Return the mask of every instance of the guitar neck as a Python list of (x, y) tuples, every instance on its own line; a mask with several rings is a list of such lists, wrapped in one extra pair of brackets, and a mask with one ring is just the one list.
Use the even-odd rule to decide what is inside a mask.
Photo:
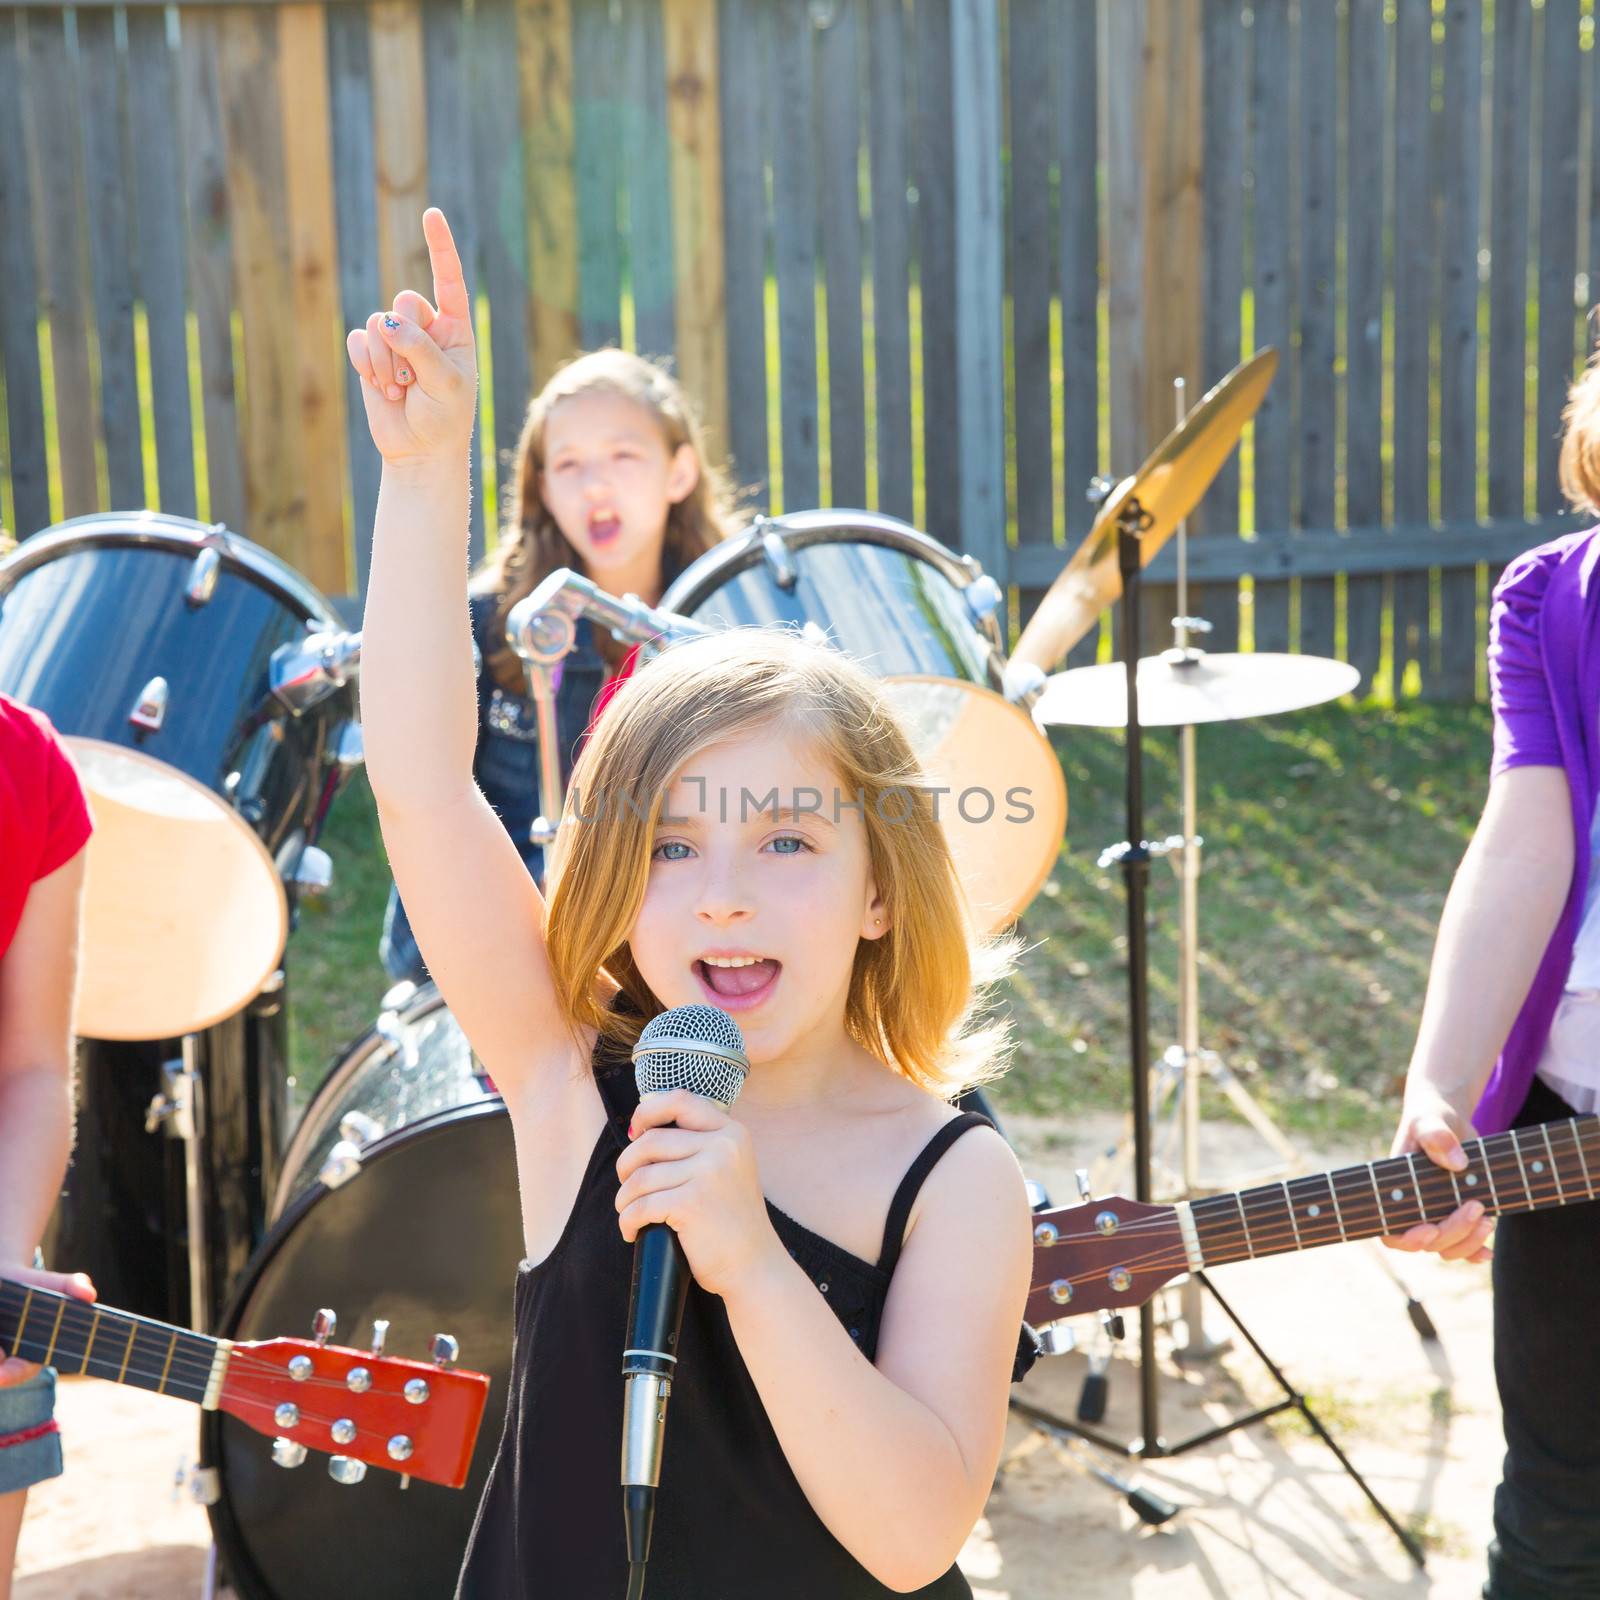
[(220, 1389), (228, 1342), (18, 1282), (0, 1280), (0, 1350), (28, 1361), (53, 1366), (66, 1375), (85, 1374), (180, 1398), (215, 1409)]
[(1586, 1116), (1521, 1129), (1465, 1143), (1466, 1168), (1448, 1173), (1419, 1152), (1194, 1201), (1189, 1206), (1199, 1252), (1208, 1266), (1406, 1231), (1420, 1222), (1440, 1222), (1463, 1203), (1476, 1198), (1491, 1215), (1530, 1211), (1600, 1198), (1600, 1117)]

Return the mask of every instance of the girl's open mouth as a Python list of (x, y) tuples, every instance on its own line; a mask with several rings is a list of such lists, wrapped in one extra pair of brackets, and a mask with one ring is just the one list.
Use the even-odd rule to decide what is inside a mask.
[(617, 538), (623, 529), (620, 520), (615, 514), (604, 513), (591, 516), (588, 525), (589, 538), (597, 545), (604, 546)]
[(781, 971), (781, 963), (767, 957), (736, 966), (721, 965), (705, 959), (694, 960), (693, 969), (708, 1002), (730, 1012), (748, 1010), (763, 1003), (773, 993)]

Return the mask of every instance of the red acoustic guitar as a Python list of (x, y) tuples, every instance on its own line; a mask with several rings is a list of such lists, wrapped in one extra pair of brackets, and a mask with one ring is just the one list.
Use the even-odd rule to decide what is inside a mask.
[(433, 1364), (388, 1357), (381, 1352), (386, 1323), (376, 1323), (374, 1349), (368, 1353), (325, 1343), (333, 1325), (332, 1313), (318, 1312), (319, 1337), (238, 1343), (196, 1333), (24, 1284), (0, 1279), (0, 1349), (25, 1360), (52, 1366), (65, 1375), (85, 1374), (187, 1400), (209, 1410), (222, 1410), (275, 1441), (273, 1455), (282, 1466), (300, 1465), (308, 1449), (332, 1453), (331, 1473), (342, 1482), (357, 1481), (369, 1464), (457, 1489), (465, 1484), (491, 1380), (483, 1374), (453, 1370), (455, 1343), (445, 1335), (435, 1337)]
[(1584, 1116), (1465, 1142), (1466, 1168), (1449, 1173), (1418, 1153), (1175, 1204), (1145, 1204), (1118, 1197), (1034, 1214), (1034, 1277), (1027, 1307), (1027, 1318), (1036, 1324), (1143, 1303), (1175, 1276), (1212, 1266), (1403, 1231), (1421, 1222), (1440, 1222), (1466, 1200), (1477, 1198), (1489, 1214), (1527, 1211), (1600, 1199), (1600, 1117)]

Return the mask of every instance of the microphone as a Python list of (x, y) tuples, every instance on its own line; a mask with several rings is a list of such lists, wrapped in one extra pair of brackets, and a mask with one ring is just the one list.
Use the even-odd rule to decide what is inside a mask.
[[(640, 1574), (648, 1557), (667, 1406), (690, 1273), (676, 1234), (667, 1224), (651, 1224), (637, 1235), (623, 1369), (625, 1384), (621, 1474), (629, 1564)], [(737, 1097), (748, 1070), (743, 1037), (735, 1021), (719, 1007), (698, 1003), (668, 1009), (647, 1023), (632, 1053), (639, 1094), (682, 1088), (713, 1101), (726, 1111)]]

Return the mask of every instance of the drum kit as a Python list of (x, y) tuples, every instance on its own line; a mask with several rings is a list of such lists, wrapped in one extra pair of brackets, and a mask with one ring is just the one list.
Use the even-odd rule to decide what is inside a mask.
[[(90, 1271), (107, 1303), (241, 1341), (305, 1326), (319, 1307), (336, 1304), (346, 1319), (384, 1319), (416, 1344), (447, 1318), (502, 1406), (510, 1359), (510, 1282), (522, 1251), (514, 1156), (505, 1108), (436, 990), (403, 983), (385, 995), (375, 1025), (339, 1057), (291, 1125), (286, 1044), (286, 946), (300, 896), (327, 887), (332, 865), (317, 840), (342, 781), (362, 760), (354, 691), (361, 646), (326, 599), (273, 555), (227, 529), (145, 511), (78, 517), (30, 538), (0, 564), (0, 690), (47, 713), (72, 749), (97, 821), (88, 859), (79, 1009), (77, 1152), (45, 1246), (50, 1262)], [(1064, 838), (1067, 793), (1048, 729), (1126, 723), (1117, 665), (1048, 674), (1129, 583), (1129, 528), (1146, 563), (1201, 495), (1264, 395), (1276, 358), (1268, 351), (1223, 380), (1133, 477), (1105, 490), (1094, 526), (1007, 656), (1004, 590), (972, 561), (892, 517), (824, 509), (756, 520), (689, 566), (654, 609), (559, 571), (512, 611), (508, 626), (546, 730), (554, 730), (550, 681), (582, 614), (652, 651), (708, 629), (784, 624), (853, 655), (882, 680), (933, 779), (957, 800), (940, 812), (978, 925), (992, 931), (1017, 919), (1044, 883)], [(392, 1477), (368, 1486), (359, 1516), (327, 1474), (281, 1470), (248, 1428), (206, 1412), (196, 1481), (230, 1582), (245, 1600), (314, 1600), (347, 1592), (449, 1593), (492, 1452), (480, 1449), (464, 1494)], [(1193, 822), (1193, 726), (1329, 700), (1355, 686), (1352, 669), (1303, 657), (1209, 656), (1187, 643), (1199, 624), (1180, 617), (1179, 649), (1137, 665), (1142, 720), (1182, 728), (1187, 742), (1184, 835), (1169, 842), (1184, 882), (1188, 1005), (1172, 1085), (1191, 1084), (1202, 1065), (1193, 1006), (1193, 894), (1200, 844)], [(997, 773), (1029, 795), (1028, 820), (995, 828), (981, 805)], [(553, 760), (543, 770), (536, 837), (552, 838), (563, 800)]]

